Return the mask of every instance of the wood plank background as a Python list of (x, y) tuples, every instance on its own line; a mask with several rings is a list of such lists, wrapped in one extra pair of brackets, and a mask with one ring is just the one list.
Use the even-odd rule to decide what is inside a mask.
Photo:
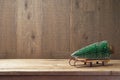
[(0, 0), (0, 58), (53, 58), (69, 58), (71, 53), (76, 50), (96, 41), (107, 40), (113, 45), (115, 54), (111, 56), (114, 59), (120, 59), (120, 36), (119, 38), (120, 32), (120, 0)]

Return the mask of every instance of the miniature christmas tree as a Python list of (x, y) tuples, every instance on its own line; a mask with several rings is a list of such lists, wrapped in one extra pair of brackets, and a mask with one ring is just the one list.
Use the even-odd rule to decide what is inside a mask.
[(87, 46), (76, 51), (70, 56), (80, 58), (93, 59), (109, 59), (111, 54), (111, 51), (110, 46), (107, 41), (100, 41), (102, 42), (97, 42)]

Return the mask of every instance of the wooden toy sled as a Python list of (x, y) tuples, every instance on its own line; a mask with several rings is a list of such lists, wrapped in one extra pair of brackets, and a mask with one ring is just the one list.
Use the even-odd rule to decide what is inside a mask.
[(111, 45), (106, 41), (100, 41), (102, 42), (97, 42), (89, 45), (78, 50), (72, 53), (71, 56), (72, 57), (69, 61), (69, 63), (71, 66), (75, 66), (78, 65), (78, 62), (81, 62), (85, 65), (89, 64), (91, 68), (93, 65), (94, 64), (102, 64), (103, 66), (110, 61), (110, 57), (113, 52), (113, 49)]
[(69, 65), (73, 66), (77, 66), (79, 64), (76, 64), (80, 62), (83, 63), (85, 65), (89, 64), (91, 68), (93, 65), (94, 64), (101, 64), (103, 66), (109, 62), (111, 60), (109, 59), (99, 59), (101, 60), (95, 59), (86, 59), (82, 58), (84, 59), (80, 58), (71, 58), (69, 61)]

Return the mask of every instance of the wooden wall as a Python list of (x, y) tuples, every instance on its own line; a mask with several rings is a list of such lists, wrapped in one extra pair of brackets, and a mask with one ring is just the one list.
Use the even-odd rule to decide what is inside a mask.
[(120, 6), (120, 0), (0, 0), (0, 58), (69, 58), (70, 54), (74, 51), (96, 41), (107, 40), (114, 46), (115, 54), (111, 57), (115, 59), (120, 59)]

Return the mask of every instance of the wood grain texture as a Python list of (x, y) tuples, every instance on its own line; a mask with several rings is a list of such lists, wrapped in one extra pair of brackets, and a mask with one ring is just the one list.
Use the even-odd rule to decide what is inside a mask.
[[(119, 40), (120, 42), (119, 34), (120, 36), (120, 26), (119, 28), (120, 24), (120, 10), (118, 9), (120, 6), (120, 1), (118, 0), (114, 0), (116, 1), (112, 1), (113, 5), (112, 9), (113, 7), (113, 17), (114, 15), (113, 20), (113, 24), (114, 22), (111, 32), (112, 32), (111, 36), (112, 38), (113, 36), (115, 37), (111, 39), (111, 43), (115, 43), (112, 45), (114, 46), (115, 54), (114, 56), (113, 54), (113, 58), (118, 59), (116, 58), (120, 59), (120, 53), (119, 52), (120, 48), (119, 44), (120, 46)], [(113, 30), (114, 31), (112, 31), (112, 30)]]
[(83, 65), (83, 63), (81, 62), (79, 62), (79, 65), (75, 67), (76, 66), (70, 66), (68, 62), (70, 60), (66, 59), (1, 59), (0, 62), (1, 66), (0, 64), (0, 75), (57, 75), (55, 76), (60, 75), (78, 75), (76, 76), (81, 75), (101, 75), (105, 76), (106, 74), (108, 76), (117, 75), (115, 76), (120, 75), (120, 62), (119, 62), (120, 60), (109, 60), (111, 61), (107, 64), (104, 65), (106, 66), (101, 66), (101, 64), (94, 64), (93, 67), (89, 67), (88, 63), (87, 65)]
[(72, 24), (70, 28), (71, 32), (70, 30), (71, 36), (71, 48), (72, 52), (80, 48), (84, 47), (84, 46), (96, 41), (95, 38), (96, 40), (95, 36), (96, 37), (94, 33), (95, 33), (95, 26), (94, 22), (95, 24), (95, 18), (94, 20), (95, 16), (95, 12), (94, 12), (96, 7), (96, 3), (95, 5), (96, 0), (88, 0), (90, 1), (86, 0), (72, 0), (72, 11), (71, 9), (72, 13), (71, 12), (72, 16), (71, 18), (72, 20), (71, 22)]
[(119, 60), (120, 56), (119, 49), (120, 49), (118, 45), (120, 45), (119, 41), (119, 37), (118, 37), (120, 33), (120, 27), (117, 26), (120, 24), (116, 22), (119, 22), (120, 16), (119, 14), (120, 10), (117, 8), (120, 7), (120, 3), (119, 0), (72, 0), (72, 6), (71, 11), (72, 11), (71, 15), (72, 17), (71, 24), (72, 24), (70, 28), (71, 37), (70, 39), (71, 47), (70, 49), (72, 53), (73, 51), (83, 47), (91, 43), (103, 40), (108, 40), (113, 46), (115, 54), (111, 57), (114, 58), (118, 58)]
[(67, 80), (65, 79), (74, 80), (102, 80), (119, 80), (120, 78), (120, 68), (119, 70), (120, 64), (120, 60), (111, 60), (109, 64), (106, 64), (106, 66), (98, 66), (91, 67), (85, 66), (81, 64), (81, 67), (77, 68), (73, 67), (75, 66), (70, 66), (68, 63), (68, 59), (1, 59), (0, 62), (0, 80), (32, 80), (40, 80), (38, 79), (47, 80)]
[(44, 0), (43, 3), (43, 19), (42, 34), (42, 58), (49, 58), (50, 55), (53, 58), (64, 58), (62, 57), (66, 58), (69, 54), (70, 44), (69, 40), (70, 34), (69, 30), (70, 22), (70, 0)]
[(120, 38), (119, 39), (120, 29), (120, 9), (119, 11), (120, 5), (120, 0), (0, 0), (0, 58), (69, 58), (71, 53), (78, 49), (79, 49), (89, 44), (94, 42), (103, 40), (107, 40), (113, 45), (115, 54), (111, 56), (115, 59), (120, 59), (120, 46), (119, 48), (120, 42), (119, 44)]
[(9, 1), (11, 0), (0, 0), (0, 58), (15, 58), (16, 56), (16, 7), (15, 9), (16, 5), (16, 1), (14, 0)]
[(18, 11), (17, 26), (17, 53), (18, 57), (16, 58), (38, 58), (40, 57), (41, 47), (41, 35), (42, 19), (42, 0), (35, 0), (37, 1), (31, 0), (17, 0), (18, 6)]
[(70, 76), (72, 75), (68, 76), (41, 76), (35, 75), (37, 76), (0, 76), (1, 80), (41, 80), (39, 79), (44, 80), (57, 80), (55, 79), (60, 80), (68, 80), (66, 79), (71, 80), (89, 80), (87, 79), (92, 80), (101, 80), (102, 77), (102, 80), (119, 80), (120, 78), (120, 76)]

